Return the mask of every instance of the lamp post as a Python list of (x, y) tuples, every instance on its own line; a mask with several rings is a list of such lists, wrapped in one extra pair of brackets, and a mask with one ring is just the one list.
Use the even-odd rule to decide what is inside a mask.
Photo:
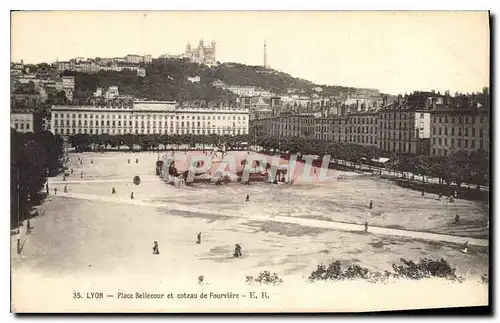
[(27, 210), (28, 214), (27, 225), (27, 234), (31, 233), (30, 232), (30, 208), (31, 200), (30, 189), (28, 186), (27, 199)]
[(21, 251), (20, 246), (21, 248), (20, 241), (20, 194), (19, 175), (19, 168), (16, 168), (17, 172), (17, 216), (17, 224), (18, 228), (17, 241), (17, 254), (20, 254)]

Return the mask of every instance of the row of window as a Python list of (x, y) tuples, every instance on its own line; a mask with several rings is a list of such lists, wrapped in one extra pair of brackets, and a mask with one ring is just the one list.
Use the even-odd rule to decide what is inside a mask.
[[(410, 132), (406, 132), (388, 133), (385, 132), (381, 133), (381, 139), (383, 140), (387, 139), (392, 140), (398, 140), (409, 141), (413, 139), (413, 134), (414, 134), (411, 130)], [(417, 132), (418, 134), (418, 129)]]
[[(462, 119), (462, 115), (457, 117), (450, 117), (451, 122), (454, 123), (462, 123), (462, 120), (466, 123), (466, 125), (470, 121), (473, 125), (476, 121), (478, 117), (472, 116), (471, 117), (467, 116), (466, 116)], [(443, 123), (448, 123), (448, 117), (446, 116), (442, 117), (438, 117), (434, 116), (433, 119), (433, 123), (438, 123), (436, 122)], [(484, 116), (479, 116), (479, 122), (483, 124), (485, 120)]]
[(377, 122), (377, 118), (349, 118), (349, 123), (354, 124), (376, 124)]
[[(432, 129), (432, 134), (435, 135), (438, 133), (440, 135), (445, 134), (443, 135), (448, 135), (448, 128), (446, 127), (443, 128), (441, 127), (438, 128), (434, 127)], [(474, 137), (475, 135), (476, 137), (476, 129), (474, 128), (470, 128), (470, 136)], [(478, 131), (480, 138), (483, 138), (484, 134), (484, 132), (483, 128), (482, 128), (478, 130)], [(462, 128), (458, 127), (460, 128), (457, 128), (457, 134), (458, 136), (462, 136)], [(464, 128), (464, 136), (469, 136), (469, 128)], [(453, 137), (455, 134), (455, 128), (451, 126), (450, 131), (450, 133)]]
[(30, 123), (14, 123), (14, 129), (17, 130), (30, 130)]
[[(462, 146), (462, 139), (458, 138), (457, 138), (456, 142), (456, 146), (459, 148), (469, 148), (474, 149), (476, 148), (476, 140), (470, 140), (470, 148), (469, 145), (469, 140), (465, 139), (463, 141), (463, 147)], [(444, 141), (444, 146), (448, 146), (448, 138), (433, 138), (432, 142), (433, 146), (437, 144), (442, 145)], [(455, 139), (451, 137), (450, 141), (450, 145), (451, 147), (455, 147)], [(479, 148), (483, 149), (484, 145), (484, 141), (483, 140), (479, 140)]]
[(369, 144), (367, 143), (373, 144), (377, 144), (377, 138), (373, 136), (369, 136), (353, 135), (355, 136), (349, 135), (349, 141), (355, 143), (360, 143), (365, 144), (363, 143)]
[[(390, 120), (391, 119), (408, 119), (413, 119), (411, 118), (415, 115), (412, 113), (407, 114), (405, 113), (382, 113), (380, 116), (381, 119), (386, 119)], [(424, 119), (425, 114), (424, 113), (420, 113), (419, 117), (421, 118), (419, 119)]]
[[(158, 116), (158, 119), (167, 118), (181, 120), (187, 119), (196, 120), (227, 120), (231, 120), (231, 116), (183, 116), (165, 116), (153, 114), (141, 115), (135, 114), (135, 119), (139, 119), (139, 115), (143, 119), (156, 119)], [(117, 114), (101, 114), (103, 115), (95, 114), (88, 114), (84, 113), (83, 116), (84, 119), (91, 118), (100, 119), (122, 119), (122, 114), (115, 115)], [(63, 113), (55, 113), (54, 116), (55, 119), (64, 118), (70, 118), (70, 114), (73, 119), (75, 119), (78, 114)], [(246, 116), (232, 116), (232, 120), (246, 120)], [(80, 112), (77, 117), (82, 119), (82, 115)], [(127, 118), (127, 115), (123, 115), (123, 119), (128, 119)], [(131, 120), (133, 116), (129, 114)]]
[[(116, 126), (121, 127), (122, 125), (121, 119), (117, 121), (101, 120), (100, 125), (103, 126)], [(210, 127), (210, 122), (204, 123), (206, 122), (191, 122), (187, 121), (186, 124), (187, 127), (203, 127), (207, 126)], [(54, 126), (70, 126), (70, 121), (67, 119), (65, 124), (63, 119), (59, 125), (58, 119), (54, 121)], [(95, 120), (95, 124), (91, 119), (88, 124), (86, 120), (83, 121), (83, 126), (87, 126), (89, 124), (91, 126), (99, 126), (99, 120)], [(237, 126), (235, 121), (232, 124), (233, 127), (246, 127), (246, 124), (242, 125), (239, 121)], [(158, 123), (158, 127), (167, 127), (167, 122), (162, 123), (160, 120)], [(142, 120), (140, 124), (142, 128), (146, 127), (144, 121)], [(76, 127), (76, 123), (73, 119), (71, 123), (72, 127)], [(82, 126), (82, 120), (78, 120), (78, 126)], [(156, 121), (152, 121), (152, 126), (156, 128)], [(146, 126), (151, 127), (151, 123), (147, 120)], [(180, 124), (181, 127), (185, 127), (185, 124), (183, 120)], [(138, 127), (139, 125), (138, 121), (135, 121), (135, 127)], [(128, 125), (132, 126), (133, 122), (129, 120)], [(170, 122), (170, 127), (174, 127), (173, 121)], [(123, 126), (127, 126), (127, 123), (124, 119)], [(180, 122), (175, 122), (176, 127), (179, 127), (179, 123)], [(217, 127), (220, 127), (223, 125), (217, 125)], [(216, 127), (213, 123), (212, 127)]]
[(249, 134), (245, 129), (234, 129), (230, 130), (226, 129), (213, 129), (209, 130), (191, 129), (182, 129), (179, 131), (175, 131), (172, 129), (169, 131), (161, 129), (156, 130), (156, 129), (151, 130), (149, 129), (137, 129), (133, 130), (121, 129), (110, 128), (102, 129), (85, 129), (81, 128), (77, 129), (61, 128), (55, 128), (54, 131), (55, 134), (65, 135), (80, 134), (88, 134), (92, 135), (105, 134), (149, 134), (193, 134), (205, 135), (212, 134), (225, 135), (223, 134), (236, 135)]
[[(387, 122), (381, 122), (379, 123), (379, 127), (382, 129), (390, 129), (388, 130), (395, 129), (399, 129), (406, 130), (412, 128), (412, 123), (410, 122), (403, 122), (399, 121), (399, 123), (396, 123), (396, 121), (389, 122), (385, 121)], [(423, 127), (423, 123), (421, 123), (421, 127)], [(396, 125), (399, 125), (399, 127), (396, 127)]]
[(315, 121), (316, 125), (332, 125), (330, 126), (337, 125), (343, 125), (347, 123), (346, 120), (320, 120), (316, 119)]

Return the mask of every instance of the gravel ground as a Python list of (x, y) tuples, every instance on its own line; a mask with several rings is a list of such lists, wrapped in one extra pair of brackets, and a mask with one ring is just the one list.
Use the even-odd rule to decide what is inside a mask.
[[(33, 232), (28, 237), (21, 256), (12, 254), (13, 295), (20, 294), (35, 298), (39, 290), (55, 282), (65, 283), (57, 288), (71, 290), (94, 279), (100, 282), (138, 278), (136, 283), (157, 281), (163, 288), (184, 282), (189, 285), (201, 275), (223, 290), (224, 282), (244, 282), (246, 275), (257, 275), (264, 270), (275, 272), (286, 281), (303, 280), (318, 264), (339, 260), (346, 263), (359, 262), (362, 266), (381, 271), (387, 269), (401, 258), (416, 260), (421, 257), (443, 258), (472, 282), (488, 271), (488, 250), (484, 247), (470, 247), (467, 254), (460, 252), (461, 245), (365, 233), (345, 232), (290, 223), (252, 219), (252, 215), (282, 216), (361, 223), (368, 220), (372, 225), (486, 238), (487, 207), (476, 202), (457, 200), (453, 203), (441, 201), (430, 195), (421, 197), (419, 192), (402, 188), (376, 178), (335, 171), (342, 179), (325, 183), (305, 183), (292, 186), (286, 185), (254, 184), (247, 186), (236, 183), (217, 187), (208, 185), (180, 188), (170, 187), (153, 174), (157, 154), (110, 153), (106, 154), (71, 154), (74, 174), (67, 179), (82, 182), (67, 184), (70, 192), (112, 197), (111, 186), (117, 189), (116, 199), (128, 199), (133, 190), (136, 200), (151, 204), (183, 204), (184, 208), (143, 206), (76, 199), (63, 196), (63, 184), (52, 178), (51, 189), (58, 186), (60, 194), (50, 196), (43, 206), (45, 215), (32, 220)], [(473, 286), (475, 294), (466, 302), (487, 303), (487, 284)], [(243, 247), (243, 258), (231, 258), (235, 242)], [(246, 218), (217, 215), (217, 210), (242, 214)], [(456, 212), (461, 215), (462, 225), (450, 225)], [(159, 241), (160, 255), (152, 255), (153, 240)], [(132, 177), (141, 175), (141, 185), (133, 185)], [(202, 244), (196, 244), (196, 234), (202, 232)], [(18, 309), (34, 306), (18, 302)], [(367, 206), (369, 200), (374, 200), (374, 208), (369, 210)], [(461, 293), (473, 293), (465, 284)], [(245, 195), (250, 194), (250, 203), (244, 203)], [(30, 282), (29, 293), (22, 287)], [(79, 165), (77, 157), (82, 157), (83, 165)], [(91, 182), (106, 179), (110, 182)]]

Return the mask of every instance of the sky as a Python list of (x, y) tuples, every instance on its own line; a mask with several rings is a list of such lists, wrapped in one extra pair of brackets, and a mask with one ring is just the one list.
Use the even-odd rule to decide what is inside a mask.
[(216, 59), (222, 62), (237, 62), (252, 65), (263, 65), (263, 43), (267, 42), (267, 61), (270, 67), (320, 84), (375, 88), (389, 94), (408, 93), (418, 90), (473, 92), (489, 85), (489, 18), (487, 12), (401, 12), (269, 11), (256, 12), (230, 11), (209, 12), (185, 11), (153, 11), (145, 12), (105, 11), (39, 12), (13, 12), (11, 18), (11, 60), (28, 63), (51, 62), (78, 57), (122, 57), (128, 54), (151, 54), (154, 58), (166, 53), (178, 54), (184, 51), (188, 41), (195, 47), (202, 38), (206, 44), (216, 41)]

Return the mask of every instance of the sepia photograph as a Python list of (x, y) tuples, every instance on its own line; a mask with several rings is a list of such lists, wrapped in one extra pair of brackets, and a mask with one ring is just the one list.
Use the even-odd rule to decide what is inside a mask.
[(10, 11), (10, 312), (15, 313), (356, 313), (459, 308), (488, 312), (490, 280), (490, 153), (492, 145), (490, 127), (490, 11)]

